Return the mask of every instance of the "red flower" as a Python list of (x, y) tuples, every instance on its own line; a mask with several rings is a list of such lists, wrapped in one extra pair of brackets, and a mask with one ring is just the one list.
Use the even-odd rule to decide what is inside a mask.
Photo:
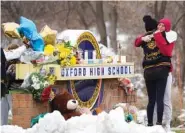
[(41, 97), (41, 101), (44, 102), (48, 101), (50, 98), (50, 94), (52, 89), (51, 86), (49, 86), (45, 88), (42, 92)]

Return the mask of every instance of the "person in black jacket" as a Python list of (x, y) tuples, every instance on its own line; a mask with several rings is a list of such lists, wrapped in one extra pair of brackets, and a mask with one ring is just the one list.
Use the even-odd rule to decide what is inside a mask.
[(1, 105), (1, 125), (7, 125), (8, 123), (8, 113), (11, 107), (11, 96), (8, 94), (9, 92), (7, 85), (7, 79), (6, 68), (7, 62), (11, 60), (20, 58), (21, 55), (26, 49), (27, 48), (26, 45), (23, 45), (17, 48), (12, 50), (8, 50), (1, 48), (1, 101), (0, 99)]
[(155, 101), (157, 104), (157, 123), (155, 124), (162, 125), (163, 112), (164, 108), (164, 94), (166, 86), (167, 80), (168, 75), (171, 69), (171, 56), (175, 40), (172, 40), (172, 37), (168, 38), (168, 36), (166, 36), (167, 32), (169, 33), (170, 31), (170, 27), (171, 23), (170, 23), (169, 19), (162, 19), (158, 22), (149, 16), (144, 16), (143, 19), (147, 33), (136, 38), (135, 43), (136, 48), (141, 46), (143, 48), (144, 56), (143, 60), (144, 76), (147, 89), (148, 97), (149, 100), (147, 108), (148, 126), (153, 126), (153, 116)]

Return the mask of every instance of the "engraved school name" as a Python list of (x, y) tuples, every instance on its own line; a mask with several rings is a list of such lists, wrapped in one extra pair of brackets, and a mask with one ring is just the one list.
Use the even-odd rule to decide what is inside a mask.
[(62, 68), (61, 71), (61, 77), (78, 77), (82, 79), (84, 79), (90, 77), (100, 77), (98, 78), (114, 77), (128, 75), (134, 74), (134, 66), (127, 65), (123, 65), (121, 66), (101, 66), (81, 67)]

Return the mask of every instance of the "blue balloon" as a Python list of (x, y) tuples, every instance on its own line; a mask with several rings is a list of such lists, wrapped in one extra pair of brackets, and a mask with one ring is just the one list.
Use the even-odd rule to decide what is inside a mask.
[(19, 33), (22, 34), (29, 40), (34, 51), (43, 51), (44, 49), (44, 41), (40, 34), (37, 31), (36, 25), (33, 23), (34, 22), (22, 16), (20, 18), (20, 27), (18, 29)]
[(44, 51), (44, 42), (42, 38), (35, 40), (31, 40), (30, 42), (31, 46), (34, 51)]

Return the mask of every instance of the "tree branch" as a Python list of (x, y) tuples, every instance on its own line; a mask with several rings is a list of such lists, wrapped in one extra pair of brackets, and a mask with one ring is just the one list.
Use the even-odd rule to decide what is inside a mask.
[(173, 30), (176, 28), (181, 19), (185, 16), (185, 11), (177, 20), (176, 22), (172, 27)]
[(68, 11), (66, 15), (66, 18), (65, 23), (67, 26), (68, 29), (68, 18), (70, 14), (71, 10), (70, 3), (70, 1), (67, 2), (68, 6)]
[(180, 37), (182, 40), (183, 38), (181, 34), (177, 32), (179, 38)]
[(179, 1), (175, 1), (175, 2), (179, 7), (180, 8), (184, 9), (182, 8), (184, 8), (183, 5), (180, 4)]
[(158, 1), (155, 1), (154, 5), (154, 9), (155, 17), (158, 21)]
[(81, 9), (81, 5), (80, 8), (77, 9), (77, 12), (80, 18), (81, 23), (84, 25), (85, 29), (88, 29), (88, 25), (84, 17), (84, 13)]
[(167, 3), (167, 1), (162, 1), (159, 14), (157, 15), (159, 15), (159, 19), (162, 19), (164, 17)]
[(84, 4), (87, 4), (90, 8), (92, 12), (94, 15), (95, 16), (96, 16), (96, 12), (92, 5), (89, 1), (85, 1), (87, 2), (84, 2)]

